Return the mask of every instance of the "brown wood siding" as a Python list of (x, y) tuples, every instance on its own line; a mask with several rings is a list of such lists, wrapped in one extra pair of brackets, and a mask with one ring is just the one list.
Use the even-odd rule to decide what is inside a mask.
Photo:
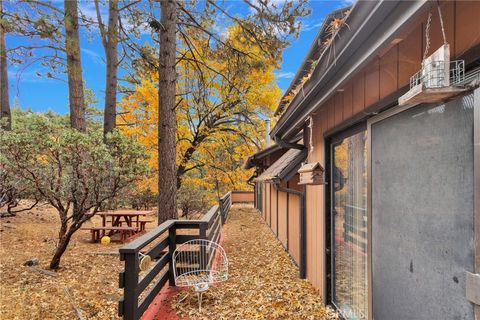
[(333, 97), (326, 102), (326, 103), (327, 119), (327, 124), (328, 128), (333, 128), (335, 124), (335, 113)]
[[(316, 115), (326, 112), (319, 118), (319, 122), (325, 130), (329, 130), (344, 121), (362, 112), (366, 108), (409, 84), (410, 77), (420, 70), (423, 53), (425, 46), (424, 31), (428, 16), (428, 11), (412, 24), (408, 26), (376, 57), (362, 69), (357, 72), (344, 86), (321, 106)], [(455, 52), (458, 56), (474, 46), (480, 44), (480, 1), (443, 1), (441, 7), (444, 20), (446, 36), (451, 48), (452, 59)], [(432, 21), (430, 31), (430, 47), (429, 54), (435, 51), (443, 42), (437, 10), (433, 5), (432, 10)]]
[(353, 114), (353, 88), (352, 83), (350, 83), (345, 87), (343, 96), (344, 108), (344, 120), (349, 119)]
[(422, 32), (423, 25), (420, 23), (405, 39), (398, 44), (398, 62), (399, 66), (398, 83), (399, 88), (403, 87), (409, 84), (410, 77), (414, 74), (419, 70), (421, 66), (422, 54), (422, 40), (423, 30)]
[(455, 4), (455, 54), (457, 57), (461, 55), (471, 48), (480, 44), (480, 1), (457, 1)]
[[(324, 201), (324, 186), (307, 186), (306, 189), (306, 225), (307, 223), (306, 238), (307, 247), (306, 249), (307, 261), (306, 265), (307, 277), (318, 290), (321, 296), (325, 298), (325, 283), (324, 279), (325, 269), (325, 258), (324, 260), (325, 245), (324, 236), (325, 232), (324, 223), (325, 219), (323, 215)], [(309, 162), (319, 161), (324, 167), (323, 133), (327, 128), (323, 127), (321, 117), (322, 113), (318, 113), (314, 118), (313, 136), (312, 134), (314, 148), (309, 156)]]
[(266, 186), (266, 190), (265, 195), (266, 193), (266, 204), (265, 206), (266, 210), (266, 215), (265, 220), (268, 226), (269, 225), (270, 227), (270, 220), (271, 210), (270, 206), (271, 194), (271, 185), (267, 183), (264, 185)]
[(365, 101), (364, 94), (365, 92), (364, 79), (365, 81), (363, 71), (362, 73), (352, 80), (353, 90), (353, 113), (356, 114), (363, 111), (363, 110), (365, 106)]
[(233, 190), (231, 200), (232, 198), (232, 203), (241, 203), (254, 202), (254, 192), (238, 192), (234, 191)]
[(285, 248), (287, 245), (287, 194), (284, 192), (279, 192), (278, 195), (278, 228), (279, 232), (278, 237), (284, 246)]
[(277, 209), (277, 190), (272, 184), (271, 189), (271, 195), (270, 193), (271, 199), (271, 228), (275, 234), (276, 236), (277, 234), (277, 214), (278, 216)]
[(264, 220), (266, 221), (266, 188), (265, 183), (262, 183), (262, 215)]
[(313, 117), (314, 126), (320, 126), (324, 128), (328, 128), (328, 115), (327, 111), (323, 108), (321, 108)]
[[(299, 265), (300, 261), (300, 198), (298, 195), (290, 194), (288, 195), (289, 215), (289, 228), (288, 232), (289, 236), (289, 252), (295, 262)], [(299, 182), (299, 175), (297, 174), (288, 182), (288, 187), (299, 191), (303, 191), (304, 187), (298, 184)], [(315, 116), (313, 120), (317, 119)]]
[[(455, 33), (455, 3), (452, 1), (441, 1), (441, 6), (440, 6), (443, 18), (445, 32), (447, 41), (450, 44), (451, 54), (453, 58), (455, 51), (455, 41), (454, 37)], [(430, 29), (430, 42), (431, 40), (430, 49), (428, 55), (432, 53), (444, 43), (437, 8), (435, 4), (432, 8), (432, 17)], [(425, 14), (423, 22), (426, 23), (429, 14)], [(423, 41), (423, 45), (422, 52), (425, 48), (426, 41)], [(470, 32), (474, 32), (473, 30)]]
[[(297, 264), (298, 265), (300, 261), (300, 201), (298, 195), (288, 194), (288, 206), (289, 214), (288, 218), (289, 224), (288, 236), (289, 246), (289, 252), (292, 257)], [(289, 184), (289, 188), (294, 186)]]
[[(299, 174), (296, 174), (294, 177), (293, 176), (289, 182), (289, 188), (294, 189), (298, 191), (303, 191), (303, 186), (298, 184), (300, 179), (299, 176)], [(317, 117), (314, 117), (314, 122), (316, 118)]]
[(398, 87), (398, 47), (397, 45), (380, 58), (380, 99), (381, 99), (396, 91)]
[(344, 110), (343, 92), (338, 92), (334, 95), (335, 113), (335, 124), (338, 124), (342, 122), (344, 118), (343, 116)]
[(379, 59), (375, 59), (373, 62), (368, 65), (365, 69), (365, 106), (369, 106), (379, 100), (380, 94), (380, 85), (379, 78), (380, 80), (379, 71)]

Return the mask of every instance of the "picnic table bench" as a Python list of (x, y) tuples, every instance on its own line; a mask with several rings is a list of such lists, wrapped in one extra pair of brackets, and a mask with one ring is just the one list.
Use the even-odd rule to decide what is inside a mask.
[(138, 232), (138, 228), (134, 227), (124, 227), (110, 226), (106, 226), (104, 227), (96, 227), (82, 228), (82, 230), (87, 230), (91, 231), (92, 238), (92, 242), (96, 242), (100, 240), (106, 233), (107, 231), (110, 232), (115, 232), (120, 234), (120, 240), (122, 243), (126, 241), (130, 236), (132, 236)]
[[(139, 227), (138, 226), (139, 232), (145, 231), (146, 229), (146, 224), (148, 223), (155, 222), (152, 220), (140, 220), (138, 221)], [(126, 222), (122, 221), (119, 221), (117, 225), (120, 226), (124, 226), (122, 225)]]

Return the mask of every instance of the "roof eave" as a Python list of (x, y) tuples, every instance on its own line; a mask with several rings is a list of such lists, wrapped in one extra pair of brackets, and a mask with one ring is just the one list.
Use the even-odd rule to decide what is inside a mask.
[(331, 12), (326, 16), (322, 25), (310, 47), (300, 66), (292, 80), (289, 86), (283, 95), (280, 101), (281, 101), (274, 113), (275, 116), (279, 114), (281, 110), (286, 107), (281, 103), (284, 99), (297, 84), (298, 82), (311, 67), (307, 67), (310, 61), (310, 66), (311, 64), (312, 57), (319, 49), (319, 42), (323, 36), (325, 31), (328, 27), (332, 19), (336, 17), (339, 14), (348, 10), (352, 8), (352, 6), (347, 6), (335, 10)]
[[(282, 150), (282, 149), (287, 150), (287, 149), (277, 144), (275, 144), (271, 146), (262, 150), (261, 150), (247, 158), (243, 165), (242, 164), (242, 169), (250, 169), (259, 165), (258, 162), (267, 156), (275, 152)], [(297, 134), (293, 138), (288, 141), (292, 143), (297, 142), (303, 137), (303, 136), (302, 132)]]
[(427, 8), (428, 4), (427, 0), (419, 1), (395, 1), (383, 0), (378, 2), (366, 1), (360, 1), (355, 5), (350, 14), (347, 22), (350, 28), (345, 30), (341, 36), (336, 39), (336, 49), (337, 55), (335, 63), (328, 62), (324, 55), (311, 78), (304, 87), (305, 95), (296, 95), (288, 107), (279, 119), (276, 125), (270, 132), (273, 139), (285, 139), (297, 133), (308, 116), (336, 92), (339, 87), (352, 77), (355, 72), (364, 66), (390, 42), (398, 32)]

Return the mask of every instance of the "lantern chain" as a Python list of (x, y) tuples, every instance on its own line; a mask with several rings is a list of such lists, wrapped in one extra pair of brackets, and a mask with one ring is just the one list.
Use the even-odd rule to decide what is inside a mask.
[[(430, 38), (430, 33), (432, 18), (432, 14), (431, 7), (430, 9), (425, 30), (425, 36), (426, 40), (425, 49), (423, 57), (423, 60), (425, 60), (429, 51), (431, 43)], [(443, 18), (442, 14), (439, 0), (437, 0), (437, 8), (440, 24), (443, 40), (443, 44), (446, 45), (447, 43), (446, 35), (445, 31)]]
[(426, 40), (425, 49), (423, 57), (423, 60), (425, 60), (427, 56), (429, 50), (430, 44), (430, 30), (432, 15), (431, 11), (430, 10), (428, 17), (426, 26), (425, 31), (425, 36)]

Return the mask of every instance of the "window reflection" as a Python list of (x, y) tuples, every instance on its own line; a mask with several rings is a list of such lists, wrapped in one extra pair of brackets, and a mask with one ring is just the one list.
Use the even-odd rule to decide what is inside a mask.
[(368, 306), (367, 299), (367, 194), (366, 130), (344, 139), (333, 147), (333, 164), (332, 168), (333, 186), (333, 205), (332, 220), (334, 228), (333, 250), (333, 263), (332, 270), (334, 275), (332, 299), (345, 319), (366, 319)]

